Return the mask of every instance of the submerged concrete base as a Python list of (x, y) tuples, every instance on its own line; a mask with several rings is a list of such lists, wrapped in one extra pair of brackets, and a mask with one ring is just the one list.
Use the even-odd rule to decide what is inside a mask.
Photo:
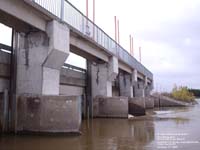
[(173, 99), (166, 96), (160, 95), (152, 95), (152, 97), (156, 103), (156, 106), (163, 107), (182, 107), (191, 106), (191, 104), (184, 102)]
[(81, 101), (80, 97), (74, 96), (23, 96), (19, 96), (17, 99), (17, 132), (38, 132), (59, 133), (66, 133), (79, 132), (80, 127), (81, 123)]
[(128, 118), (128, 98), (124, 97), (110, 97), (96, 96), (98, 97), (94, 98), (93, 113), (93, 117), (99, 117), (120, 118)]
[(129, 114), (133, 115), (134, 116), (142, 116), (146, 114), (145, 110), (146, 109), (136, 104), (135, 103), (135, 102), (130, 100), (129, 103)]

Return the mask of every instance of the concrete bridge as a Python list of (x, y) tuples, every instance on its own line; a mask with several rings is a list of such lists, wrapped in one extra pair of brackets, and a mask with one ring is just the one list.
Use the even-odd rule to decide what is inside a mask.
[[(66, 0), (0, 0), (0, 22), (12, 28), (12, 46), (0, 44), (0, 48), (7, 51), (0, 51), (0, 88), (1, 124), (3, 129), (16, 132), (20, 131), (59, 132), (73, 132), (79, 129), (81, 121), (81, 115), (94, 117), (101, 113), (95, 110), (102, 110), (102, 107), (108, 107), (104, 110), (114, 113), (122, 109), (126, 117), (128, 107), (127, 98), (148, 96), (153, 87), (153, 74), (134, 58), (101, 29), (86, 17), (76, 8)], [(87, 59), (87, 69), (85, 70), (65, 63), (70, 53), (74, 53)], [(94, 102), (97, 96), (101, 96), (108, 97), (106, 104), (98, 101)], [(118, 108), (125, 106), (124, 108)]]

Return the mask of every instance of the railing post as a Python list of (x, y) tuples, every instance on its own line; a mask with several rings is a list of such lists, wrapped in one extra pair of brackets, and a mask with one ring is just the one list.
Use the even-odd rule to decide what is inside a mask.
[(61, 8), (60, 17), (63, 22), (64, 19), (64, 1), (66, 0), (61, 0)]

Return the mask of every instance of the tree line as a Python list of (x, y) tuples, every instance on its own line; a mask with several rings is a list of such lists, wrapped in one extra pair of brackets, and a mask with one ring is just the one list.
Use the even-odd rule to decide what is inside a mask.
[(189, 92), (194, 93), (192, 94), (196, 97), (200, 97), (200, 89), (189, 89), (188, 88)]

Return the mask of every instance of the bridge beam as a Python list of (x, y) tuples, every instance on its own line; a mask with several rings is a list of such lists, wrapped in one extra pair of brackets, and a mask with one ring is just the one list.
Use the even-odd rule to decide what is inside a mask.
[[(42, 31), (23, 33), (25, 34), (19, 34), (19, 47), (17, 51), (18, 55), (17, 56), (17, 94), (31, 94), (54, 95), (59, 95), (60, 70), (65, 61), (69, 54), (69, 29), (64, 25), (54, 21), (47, 24), (47, 33)], [(62, 39), (65, 38), (65, 40)]]

